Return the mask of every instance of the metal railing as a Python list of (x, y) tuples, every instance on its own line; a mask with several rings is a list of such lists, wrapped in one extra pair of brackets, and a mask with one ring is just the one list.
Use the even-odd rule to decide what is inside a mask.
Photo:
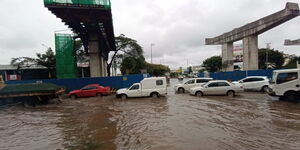
[(110, 0), (44, 0), (44, 4), (46, 5), (57, 4), (67, 4), (82, 5), (100, 5), (105, 7), (103, 8), (109, 8), (111, 7), (111, 3)]

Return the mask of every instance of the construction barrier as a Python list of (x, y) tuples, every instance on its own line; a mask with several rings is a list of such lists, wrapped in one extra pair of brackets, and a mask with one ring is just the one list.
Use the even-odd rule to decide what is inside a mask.
[(57, 85), (64, 86), (66, 89), (66, 91), (71, 91), (77, 89), (79, 89), (89, 84), (99, 84), (102, 86), (108, 86), (115, 89), (126, 88), (131, 86), (132, 84), (137, 83), (144, 79), (145, 78), (150, 76), (148, 75), (139, 74), (137, 75), (120, 76), (114, 77), (108, 77), (90, 78), (86, 78), (66, 79), (60, 79), (40, 80), (31, 80), (11, 81), (7, 81), (6, 84), (15, 84), (34, 83), (52, 83)]
[[(233, 81), (237, 81), (244, 78), (248, 76), (268, 76), (266, 77), (271, 78), (272, 76), (273, 70), (252, 70), (248, 71), (242, 71), (224, 72), (210, 73), (209, 76), (215, 80), (224, 80)], [(204, 77), (204, 75), (205, 74), (201, 73), (197, 76), (202, 77)]]

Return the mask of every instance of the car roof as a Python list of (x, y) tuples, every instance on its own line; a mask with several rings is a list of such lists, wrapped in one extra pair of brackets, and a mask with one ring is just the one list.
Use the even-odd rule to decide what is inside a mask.
[(248, 76), (245, 78), (268, 78), (265, 76)]
[(189, 80), (200, 79), (204, 79), (213, 80), (213, 78), (189, 78)]
[(211, 80), (213, 81), (209, 81), (208, 83), (221, 82), (229, 82), (226, 80)]
[(295, 72), (296, 70), (296, 72), (300, 71), (300, 69), (285, 69), (283, 70), (274, 70), (273, 72), (279, 73), (278, 72), (280, 73), (281, 72), (291, 72), (291, 71)]

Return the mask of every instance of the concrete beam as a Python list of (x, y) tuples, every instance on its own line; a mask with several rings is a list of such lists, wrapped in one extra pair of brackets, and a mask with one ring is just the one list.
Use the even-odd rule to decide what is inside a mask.
[(284, 45), (287, 46), (300, 45), (300, 39), (296, 40), (285, 40)]
[(221, 45), (232, 42), (238, 41), (249, 36), (256, 35), (258, 35), (284, 23), (285, 22), (290, 20), (298, 16), (299, 16), (299, 5), (296, 3), (287, 3), (285, 9), (271, 15), (265, 17), (258, 20), (235, 29), (229, 32), (223, 34), (214, 38), (207, 38), (205, 42), (206, 42), (206, 45)]
[(258, 36), (254, 35), (255, 36), (250, 36), (243, 39), (243, 70), (257, 70), (259, 69), (258, 58)]
[(89, 37), (89, 46), (90, 64), (90, 71), (91, 77), (103, 77), (107, 76), (106, 70), (107, 66), (105, 59), (101, 56), (101, 52), (98, 40), (97, 34), (90, 34)]
[(229, 43), (222, 45), (222, 71), (226, 71), (224, 72), (230, 71), (234, 71), (234, 67), (233, 54), (233, 50), (234, 48), (233, 43)]

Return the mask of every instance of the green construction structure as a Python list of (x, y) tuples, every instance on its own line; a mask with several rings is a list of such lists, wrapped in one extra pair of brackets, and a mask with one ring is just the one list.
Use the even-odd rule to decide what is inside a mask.
[(69, 27), (73, 32), (77, 36), (72, 37), (69, 35), (56, 35), (57, 59), (57, 78), (71, 78), (76, 77), (76, 66), (73, 49), (72, 49), (74, 45), (70, 44), (75, 40), (79, 39), (82, 41), (85, 51), (89, 56), (90, 60), (89, 64), (90, 68), (90, 73), (91, 77), (103, 77), (107, 76), (107, 64), (109, 52), (116, 50), (112, 16), (111, 9), (111, 4), (110, 0), (44, 0), (44, 4), (47, 9), (53, 13), (56, 17), (61, 19), (63, 23)]
[(56, 74), (58, 79), (75, 78), (77, 77), (77, 64), (74, 49), (74, 40), (72, 35), (70, 34), (55, 34), (55, 39), (56, 59)]

